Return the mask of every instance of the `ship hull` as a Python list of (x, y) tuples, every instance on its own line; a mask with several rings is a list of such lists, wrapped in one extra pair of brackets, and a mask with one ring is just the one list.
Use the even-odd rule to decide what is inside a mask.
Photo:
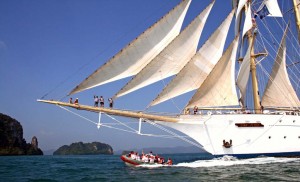
[(204, 150), (216, 156), (230, 155), (242, 158), (248, 158), (260, 156), (300, 156), (300, 116), (296, 115), (291, 115), (280, 113), (282, 114), (221, 114), (199, 115), (181, 115), (179, 122), (175, 123), (157, 122), (163, 125), (167, 126), (186, 134), (202, 146)]

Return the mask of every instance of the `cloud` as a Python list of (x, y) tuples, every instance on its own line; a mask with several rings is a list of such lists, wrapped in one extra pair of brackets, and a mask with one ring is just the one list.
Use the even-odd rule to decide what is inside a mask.
[(7, 47), (4, 41), (0, 40), (0, 48), (5, 48), (6, 50)]
[(6, 50), (7, 48), (7, 44), (6, 46), (5, 42), (0, 40), (0, 50)]
[(50, 131), (40, 130), (39, 133), (40, 135), (47, 136), (54, 136), (54, 132)]

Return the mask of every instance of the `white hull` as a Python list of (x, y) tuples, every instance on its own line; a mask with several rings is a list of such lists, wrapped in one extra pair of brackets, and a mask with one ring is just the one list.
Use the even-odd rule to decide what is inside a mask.
[[(274, 154), (293, 153), (300, 152), (300, 116), (296, 115), (276, 114), (216, 114), (212, 115), (180, 115), (181, 120), (177, 123), (157, 122), (159, 123), (177, 130), (189, 136), (204, 147), (206, 151), (214, 155), (231, 155)], [(261, 123), (264, 127), (240, 127), (236, 126), (236, 123)], [(226, 149), (223, 145), (223, 140), (228, 141), (232, 140), (232, 146)]]

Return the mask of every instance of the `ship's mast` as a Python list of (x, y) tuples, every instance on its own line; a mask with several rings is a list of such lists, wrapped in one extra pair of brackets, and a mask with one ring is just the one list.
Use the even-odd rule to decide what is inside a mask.
[[(254, 46), (256, 35), (256, 25), (254, 24), (252, 28), (252, 29), (249, 30), (247, 34), (248, 38), (248, 44), (251, 49), (250, 52), (250, 68), (252, 80), (252, 84), (253, 100), (255, 112), (257, 114), (261, 113), (261, 107), (259, 93), (257, 76), (256, 75), (256, 64), (255, 60), (256, 56), (254, 50)], [(251, 1), (247, 2), (251, 4)], [(245, 10), (247, 7), (248, 6), (245, 6)]]
[(300, 14), (298, 6), (299, 8), (300, 6), (300, 4), (297, 4), (296, 0), (293, 0), (295, 15), (295, 17), (298, 30), (298, 34), (299, 44), (300, 42)]
[(254, 51), (254, 44), (256, 36), (256, 34), (255, 29), (253, 35), (251, 29), (248, 33), (248, 38), (249, 46), (251, 46), (250, 57), (250, 68), (252, 80), (252, 85), (253, 99), (255, 112), (256, 114), (261, 113), (261, 109), (259, 93), (258, 84), (256, 73), (256, 67), (255, 56), (256, 58)]

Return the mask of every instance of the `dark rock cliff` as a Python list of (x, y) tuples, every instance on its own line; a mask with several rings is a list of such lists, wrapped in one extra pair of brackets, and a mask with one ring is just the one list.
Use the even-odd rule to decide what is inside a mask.
[(23, 129), (21, 124), (16, 120), (7, 115), (0, 113), (0, 155), (43, 155), (43, 153), (38, 147), (37, 137), (33, 137), (32, 142), (31, 144), (27, 143), (23, 137)]
[(80, 142), (76, 142), (78, 143), (73, 143), (70, 145), (65, 145), (56, 150), (53, 154), (54, 155), (91, 155), (104, 154), (111, 155), (113, 154), (113, 150), (111, 146), (110, 145), (98, 142), (86, 143)]

